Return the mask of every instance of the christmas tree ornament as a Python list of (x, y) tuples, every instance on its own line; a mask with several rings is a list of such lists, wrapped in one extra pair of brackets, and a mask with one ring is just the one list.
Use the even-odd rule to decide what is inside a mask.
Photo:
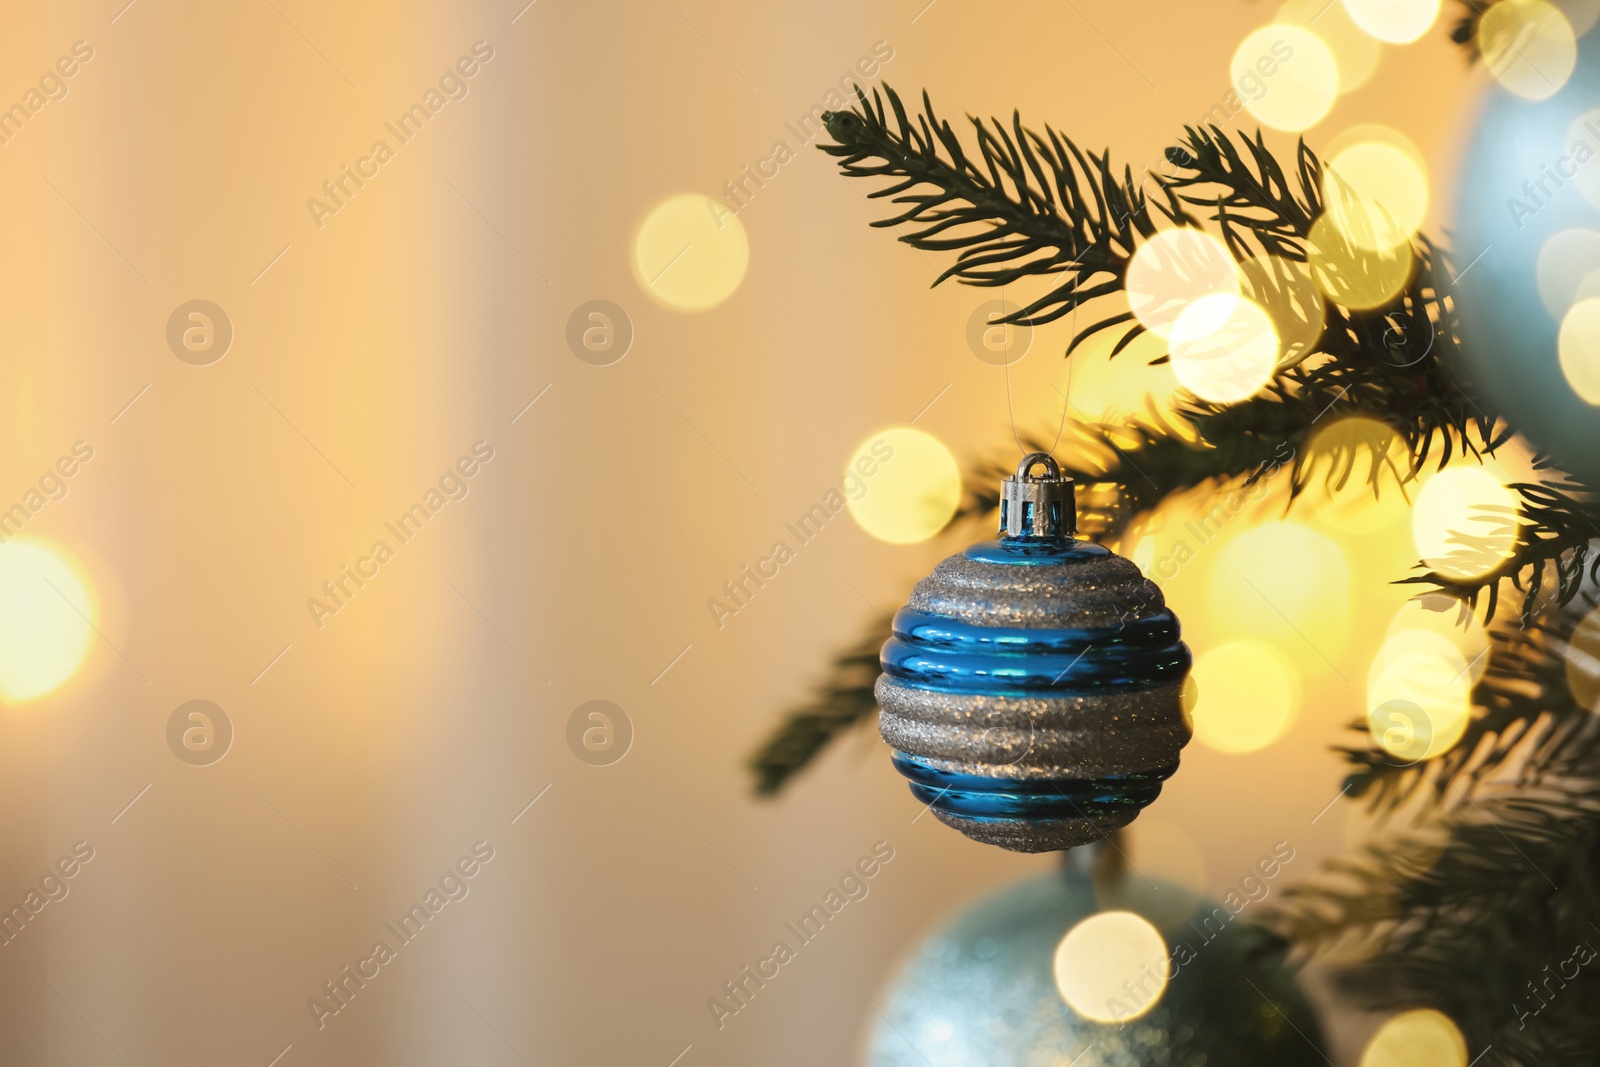
[(881, 653), (882, 674), (876, 685), (881, 734), (894, 751), (893, 763), (939, 820), (982, 842), (1025, 853), (1069, 849), (1126, 825), (1158, 795), (1192, 733), (1182, 693), (1192, 658), (1158, 589), (1128, 560), (1098, 545), (1075, 539), (1074, 485), (1047, 453), (1031, 453), (1002, 484), (999, 539), (979, 543), (945, 560), (916, 586)]
[[(1266, 934), (1239, 918), (1223, 921), (1229, 910), (1182, 887), (1134, 874), (1090, 875), (1090, 864), (1074, 862), (1100, 845), (1068, 853), (1060, 871), (1013, 885), (987, 897), (930, 933), (915, 947), (894, 978), (867, 1042), (866, 1067), (1033, 1067), (1075, 1064), (1099, 1067), (1324, 1067), (1316, 1016)], [(1166, 947), (1164, 985), (1112, 952), (1072, 961), (1073, 972), (1063, 973), (1061, 945), (1086, 920), (1112, 916), (1125, 920), (1129, 912), (1146, 920)], [(1104, 983), (1110, 992), (1108, 1011), (1090, 1019), (1069, 1006), (1061, 989)], [(1167, 900), (1181, 904), (1160, 914)], [(1084, 975), (1081, 968), (1107, 972)]]

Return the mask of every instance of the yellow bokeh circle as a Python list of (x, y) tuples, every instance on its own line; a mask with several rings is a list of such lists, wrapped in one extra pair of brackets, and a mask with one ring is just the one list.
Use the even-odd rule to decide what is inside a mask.
[(1581, 399), (1592, 405), (1600, 405), (1600, 297), (1590, 297), (1577, 301), (1566, 313), (1562, 319), (1558, 336), (1558, 355), (1560, 367), (1570, 387)]
[(1279, 342), (1278, 366), (1285, 367), (1298, 363), (1313, 351), (1322, 334), (1325, 320), (1325, 303), (1307, 264), (1269, 255), (1251, 256), (1237, 263), (1243, 294), (1265, 311), (1271, 321)]
[(1547, 238), (1541, 247), (1536, 262), (1536, 279), (1542, 304), (1558, 323), (1578, 299), (1598, 294), (1584, 291), (1587, 280), (1600, 269), (1600, 231), (1578, 228), (1560, 231)]
[(1270, 381), (1277, 367), (1280, 349), (1279, 340), (1271, 317), (1254, 301), (1228, 294), (1215, 294), (1193, 301), (1174, 322), (1170, 338), (1171, 365), (1179, 383), (1199, 398), (1221, 404), (1234, 403), (1251, 397)]
[(1130, 310), (1146, 329), (1160, 337), (1168, 338), (1176, 321), (1193, 301), (1215, 294), (1236, 294), (1240, 286), (1233, 256), (1219, 239), (1203, 231), (1190, 227), (1178, 227), (1158, 233), (1140, 245), (1128, 267), (1125, 290)]
[(1260, 750), (1282, 737), (1293, 723), (1300, 703), (1300, 687), (1293, 665), (1273, 647), (1256, 641), (1240, 640), (1216, 645), (1199, 655), (1192, 669), (1198, 696), (1193, 713), (1195, 737), (1209, 748), (1234, 755)]
[(1298, 133), (1316, 124), (1329, 112), (1339, 92), (1339, 68), (1333, 53), (1317, 34), (1304, 26), (1280, 21), (1256, 29), (1240, 43), (1230, 62), (1230, 76), (1235, 93), (1245, 108), (1262, 124), (1280, 130)]
[(1402, 481), (1409, 469), (1410, 457), (1404, 441), (1390, 426), (1370, 417), (1354, 416), (1334, 420), (1316, 431), (1309, 445), (1309, 482), (1315, 502), (1314, 518), (1344, 533), (1370, 534), (1389, 529), (1407, 514), (1410, 506)]
[(856, 449), (846, 467), (842, 481), (848, 493), (846, 501), (850, 513), (862, 530), (882, 541), (898, 544), (921, 542), (935, 536), (947, 525), (960, 502), (962, 487), (959, 465), (950, 450), (933, 435), (908, 426), (883, 430)]
[(1064, 1002), (1077, 1014), (1095, 1022), (1116, 1023), (1142, 1016), (1159, 1002), (1166, 986), (1170, 961), (1165, 939), (1149, 921), (1130, 911), (1106, 911), (1089, 916), (1072, 927), (1057, 945), (1052, 964), (1057, 989)]
[(695, 193), (674, 196), (655, 206), (641, 225), (634, 240), (632, 264), (637, 282), (654, 299), (673, 310), (705, 311), (722, 303), (737, 290), (747, 271), (750, 250), (745, 230), (730, 208), (718, 200)]
[(1412, 511), (1412, 534), (1419, 557), (1438, 574), (1455, 579), (1472, 579), (1487, 573), (1509, 558), (1515, 549), (1518, 495), (1485, 466), (1455, 466), (1435, 473), (1424, 481)]
[(0, 699), (15, 704), (44, 695), (58, 687), (75, 673), (86, 654), (91, 637), (94, 608), (86, 585), (72, 564), (52, 547), (36, 540), (16, 538), (0, 544)]
[(1600, 608), (1585, 615), (1569, 640), (1565, 660), (1565, 671), (1569, 689), (1576, 704), (1592, 712), (1600, 712)]
[[(1409, 241), (1399, 240), (1395, 245), (1379, 248), (1357, 244), (1346, 237), (1330, 212), (1326, 210), (1313, 224), (1307, 241), (1307, 250), (1313, 276), (1329, 301), (1353, 310), (1371, 309), (1385, 304), (1401, 292), (1410, 278), (1413, 265), (1413, 254)], [(1392, 231), (1386, 231), (1386, 236), (1395, 236)]]
[(1577, 55), (1576, 37), (1571, 24), (1558, 8), (1545, 0), (1498, 0), (1485, 10), (1478, 22), (1477, 41), (1485, 66), (1498, 83), (1513, 94), (1531, 100), (1542, 100), (1553, 95), (1564, 86), (1575, 68)]
[(1432, 26), (1440, 12), (1441, 0), (1343, 0), (1344, 9), (1354, 23), (1379, 41), (1394, 44), (1407, 44), (1417, 40)]
[(1405, 601), (1392, 617), (1386, 635), (1391, 638), (1409, 631), (1419, 631), (1439, 635), (1454, 647), (1467, 667), (1470, 680), (1475, 683), (1481, 678), (1490, 661), (1491, 643), (1487, 629), (1470, 607), (1464, 601), (1443, 593), (1427, 593)]
[(1423, 222), (1429, 203), (1428, 175), (1420, 153), (1402, 136), (1391, 131), (1382, 139), (1361, 140), (1342, 148), (1326, 162), (1322, 191), (1328, 215), (1348, 241), (1365, 250), (1385, 250), (1410, 239)]
[(1405, 1012), (1386, 1021), (1371, 1038), (1360, 1059), (1360, 1067), (1466, 1067), (1468, 1061), (1465, 1041), (1459, 1029), (1449, 1017), (1433, 1009), (1419, 1009)]
[(1312, 29), (1333, 54), (1337, 67), (1339, 93), (1347, 94), (1363, 86), (1371, 77), (1377, 66), (1381, 50), (1378, 42), (1354, 23), (1342, 5), (1324, 0), (1286, 0), (1278, 10), (1275, 22), (1292, 23)]
[(1470, 718), (1472, 685), (1471, 664), (1448, 638), (1432, 631), (1407, 629), (1390, 635), (1372, 662), (1367, 684), (1368, 730), (1375, 742), (1397, 760), (1409, 762), (1432, 758), (1449, 750), (1461, 738)]

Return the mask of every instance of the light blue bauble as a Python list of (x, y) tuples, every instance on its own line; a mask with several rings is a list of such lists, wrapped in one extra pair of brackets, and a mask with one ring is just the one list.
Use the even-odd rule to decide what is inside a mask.
[(1179, 940), (1188, 944), (1193, 955), (1169, 981), (1154, 1009), (1119, 1026), (1082, 1019), (1064, 1003), (1056, 988), (1052, 963), (1058, 943), (1077, 922), (1103, 909), (1088, 875), (1064, 871), (1033, 879), (988, 896), (929, 935), (912, 954), (893, 981), (868, 1042), (866, 1067), (1286, 1067), (1325, 1067), (1319, 1027), (1311, 1009), (1265, 934), (1238, 919), (1204, 928), (1203, 919), (1216, 905), (1180, 888), (1156, 882), (1153, 888), (1136, 874), (1122, 880), (1120, 891), (1099, 893), (1105, 905), (1142, 914), (1163, 932), (1175, 956)]
[[(1544, 101), (1528, 101), (1496, 85), (1490, 89), (1463, 160), (1458, 187), (1454, 232), (1449, 234), (1456, 294), (1469, 387), (1565, 468), (1592, 483), (1600, 480), (1600, 409), (1579, 397), (1568, 383), (1559, 362), (1557, 343), (1561, 309), (1553, 313), (1540, 297), (1539, 254), (1553, 235), (1576, 228), (1600, 232), (1600, 209), (1579, 190), (1582, 184), (1600, 191), (1600, 117), (1589, 133), (1579, 119), (1600, 106), (1600, 32), (1590, 30), (1579, 42), (1577, 66), (1562, 89)], [(1564, 286), (1575, 293), (1584, 279), (1570, 270)], [(1579, 138), (1587, 142), (1587, 149), (1574, 149)]]

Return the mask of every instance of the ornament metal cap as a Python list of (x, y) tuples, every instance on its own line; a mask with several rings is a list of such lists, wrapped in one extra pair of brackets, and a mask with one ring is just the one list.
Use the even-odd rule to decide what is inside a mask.
[[(1000, 532), (1007, 538), (1035, 537), (1040, 538), (1071, 537), (1076, 531), (1075, 504), (1075, 482), (1069, 477), (1063, 476), (1056, 461), (1046, 452), (1032, 452), (1023, 457), (1014, 475), (1003, 479), (1000, 503)], [(1045, 474), (1037, 477), (1031, 471), (1042, 464)]]

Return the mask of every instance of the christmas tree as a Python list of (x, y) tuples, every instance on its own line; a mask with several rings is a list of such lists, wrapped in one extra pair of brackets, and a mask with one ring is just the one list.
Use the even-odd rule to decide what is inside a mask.
[[(1066, 357), (1091, 338), (1114, 339), (1113, 357), (1150, 331), (1129, 278), (1140, 249), (1178, 230), (1219, 237), (1256, 305), (1271, 308), (1281, 335), (1311, 339), (1282, 349), (1265, 382), (1239, 399), (1191, 390), (1173, 412), (1128, 424), (1080, 426), (1063, 467), (1081, 486), (1103, 487), (1081, 518), (1082, 536), (1115, 544), (1174, 495), (1284, 481), (1294, 502), (1316, 483), (1369, 482), (1374, 494), (1407, 493), (1425, 473), (1527, 444), (1526, 430), (1470, 372), (1460, 306), (1461, 258), (1420, 232), (1385, 241), (1402, 223), (1367, 204), (1303, 141), (1284, 159), (1261, 136), (1187, 127), (1159, 173), (1139, 173), (1020, 118), (953, 124), (939, 117), (926, 93), (917, 112), (886, 86), (825, 117), (834, 155), (847, 179), (866, 181), (898, 211), (875, 223), (922, 252), (955, 257), (935, 280), (1035, 294), (1001, 323), (1036, 326), (1080, 314)], [(1511, 484), (1515, 507), (1481, 509), (1470, 528), (1456, 531), (1450, 552), (1395, 580), (1414, 584), (1428, 606), (1490, 627), (1487, 661), (1471, 690), (1471, 711), (1452, 743), (1439, 744), (1421, 708), (1355, 708), (1344, 793), (1406, 823), (1288, 892), (1263, 921), (1301, 959), (1328, 959), (1351, 1002), (1374, 1009), (1431, 1008), (1455, 1021), (1473, 1054), (1489, 1050), (1503, 1063), (1593, 1062), (1600, 1047), (1600, 1018), (1589, 1009), (1600, 987), (1593, 946), (1600, 945), (1600, 736), (1596, 708), (1595, 609), (1600, 505), (1587, 473), (1533, 447), (1536, 478)], [(775, 795), (834, 739), (872, 719), (879, 653), (890, 628), (877, 620), (836, 661), (811, 700), (789, 712), (751, 762), (758, 792)], [(974, 465), (955, 523), (991, 522), (998, 503), (992, 489), (1011, 465), (999, 457)], [(1317, 453), (1332, 465), (1313, 463), (1312, 438), (1333, 412), (1379, 423), (1388, 433), (1343, 435)], [(1484, 19), (1501, 4), (1471, 4), (1451, 35), (1476, 58), (1491, 50)], [(1021, 440), (1024, 450), (1051, 450), (1053, 431)]]

